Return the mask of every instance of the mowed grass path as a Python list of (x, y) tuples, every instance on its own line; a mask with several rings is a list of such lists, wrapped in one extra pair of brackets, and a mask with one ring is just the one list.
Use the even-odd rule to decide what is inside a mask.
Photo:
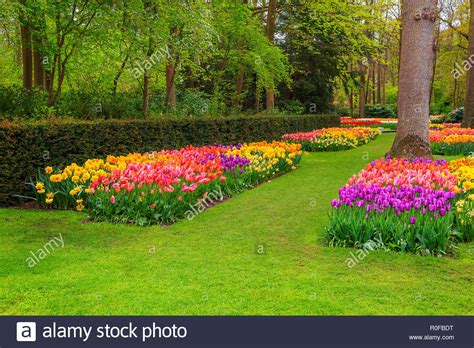
[[(325, 246), (323, 238), (330, 201), (347, 178), (361, 169), (369, 162), (384, 155), (393, 140), (393, 135), (385, 135), (370, 144), (347, 152), (306, 154), (299, 169), (237, 196), (208, 210), (191, 221), (182, 221), (167, 228), (155, 227), (143, 228), (105, 223), (80, 223), (86, 215), (73, 212), (0, 209), (0, 314), (7, 315), (473, 315), (474, 243), (461, 245), (458, 258), (436, 258), (373, 251), (353, 268), (348, 268), (345, 261), (354, 250)], [(33, 268), (28, 267), (26, 260), (31, 250), (37, 250), (61, 232), (66, 246), (57, 249)], [(257, 245), (263, 245), (265, 252), (262, 256), (256, 252)]]

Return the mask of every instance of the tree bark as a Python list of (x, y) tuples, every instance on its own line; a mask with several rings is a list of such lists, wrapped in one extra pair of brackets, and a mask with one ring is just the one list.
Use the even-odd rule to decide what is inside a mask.
[[(471, 68), (468, 72), (467, 78), (467, 82), (464, 113), (464, 118), (462, 124), (463, 127), (467, 127), (474, 128), (474, 68)], [(468, 57), (474, 57), (474, 0), (471, 0), (470, 5), (471, 10), (470, 19), (469, 47), (468, 52)]]
[(168, 59), (166, 67), (166, 108), (168, 112), (176, 110), (176, 102), (175, 81), (175, 70), (176, 72), (175, 66), (171, 59)]
[(437, 0), (404, 0), (402, 6), (402, 29), (399, 76), (398, 109), (398, 124), (396, 137), (390, 153), (391, 156), (412, 158), (417, 157), (432, 157), (429, 141), (429, 115), (430, 85), (433, 73), (434, 55), (435, 54), (433, 45), (435, 33), (435, 23), (438, 13)]
[[(277, 6), (278, 0), (269, 0), (268, 6), (267, 21), (267, 28), (266, 26), (268, 40), (273, 43), (275, 39), (276, 24)], [(271, 113), (274, 109), (275, 101), (275, 92), (272, 87), (267, 87), (266, 96), (266, 110)]]
[(25, 15), (23, 7), (25, 2), (24, 0), (20, 0), (20, 29), (22, 48), (22, 58), (23, 80), (23, 87), (28, 90), (32, 89), (33, 64), (32, 57), (31, 29), (27, 19)]
[(148, 118), (148, 114), (149, 96), (149, 75), (148, 71), (145, 71), (143, 81), (143, 115), (145, 120), (149, 119)]
[(382, 94), (381, 89), (382, 89), (381, 85), (382, 77), (382, 69), (381, 64), (379, 61), (377, 64), (377, 104), (381, 104), (382, 102)]
[(359, 62), (359, 75), (360, 79), (359, 84), (359, 115), (360, 119), (365, 117), (366, 99), (366, 71), (367, 69), (363, 62)]
[(122, 62), (120, 69), (117, 72), (114, 78), (113, 83), (113, 93), (112, 91), (113, 96), (116, 96), (118, 86), (118, 82), (125, 68), (127, 62), (129, 58), (129, 54), (127, 52), (127, 54)]
[(236, 84), (236, 90), (234, 98), (232, 104), (232, 108), (237, 110), (240, 106), (241, 96), (243, 90), (244, 84), (245, 74), (243, 68), (241, 67), (237, 75)]

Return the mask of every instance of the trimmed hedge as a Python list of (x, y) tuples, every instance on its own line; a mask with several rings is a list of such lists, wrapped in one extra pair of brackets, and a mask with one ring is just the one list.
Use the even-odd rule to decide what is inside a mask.
[(339, 115), (330, 115), (269, 116), (246, 116), (219, 118), (192, 118), (144, 120), (104, 120), (92, 121), (62, 120), (13, 124), (6, 121), (0, 124), (0, 205), (4, 205), (18, 203), (22, 196), (32, 196), (31, 189), (25, 184), (41, 169), (47, 165), (65, 165), (74, 162), (79, 164), (90, 158), (104, 158), (108, 155), (119, 155), (134, 152), (143, 152), (163, 149), (178, 148), (191, 144), (198, 146), (217, 143), (232, 144), (255, 141), (280, 139), (282, 134), (304, 131), (327, 127), (340, 126)]

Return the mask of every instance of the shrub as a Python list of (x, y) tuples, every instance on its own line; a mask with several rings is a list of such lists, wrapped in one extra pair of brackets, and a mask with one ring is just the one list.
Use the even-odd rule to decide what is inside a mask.
[(449, 123), (462, 123), (464, 116), (464, 107), (457, 108), (459, 109), (454, 110), (445, 117), (443, 121)]
[(42, 90), (36, 89), (29, 91), (21, 87), (13, 86), (6, 87), (4, 86), (0, 86), (0, 119), (2, 118), (11, 120), (20, 117), (24, 119), (39, 119), (47, 117), (54, 109), (47, 107), (47, 96)]
[(335, 115), (269, 116), (246, 116), (219, 118), (204, 117), (200, 118), (190, 117), (175, 119), (133, 120), (98, 120), (92, 121), (58, 120), (13, 124), (6, 121), (0, 124), (0, 204), (14, 203), (18, 201), (18, 196), (28, 196), (30, 191), (25, 184), (35, 175), (38, 168), (48, 165), (61, 166), (74, 162), (79, 163), (91, 158), (104, 158), (108, 155), (119, 155), (134, 152), (142, 152), (182, 147), (191, 144), (198, 146), (217, 143), (228, 144), (265, 140), (279, 139), (282, 134), (335, 126), (339, 125), (339, 117)]
[(396, 118), (397, 116), (390, 106), (386, 105), (376, 104), (374, 105), (367, 105), (366, 108), (366, 116), (370, 118)]

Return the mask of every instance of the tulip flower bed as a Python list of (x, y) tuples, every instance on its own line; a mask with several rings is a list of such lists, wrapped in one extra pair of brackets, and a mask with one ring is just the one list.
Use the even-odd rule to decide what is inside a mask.
[(331, 202), (332, 208), (327, 235), (331, 245), (363, 247), (368, 243), (382, 249), (436, 255), (441, 255), (450, 251), (456, 240), (473, 240), (473, 216), (474, 158), (467, 158), (449, 163), (444, 160), (434, 160), (419, 158), (413, 160), (384, 158), (373, 162), (358, 174), (349, 179), (348, 183), (339, 190), (339, 197)]
[(364, 127), (369, 126), (381, 126), (382, 124), (383, 123), (379, 120), (373, 119), (360, 119), (348, 117), (341, 117), (341, 125), (343, 126), (347, 126), (351, 127), (358, 126)]
[(366, 127), (356, 127), (354, 128), (326, 128), (309, 132), (303, 132), (283, 135), (283, 139), (301, 144), (304, 151), (318, 152), (325, 151), (337, 151), (351, 149), (369, 142), (375, 139), (382, 132), (378, 129)]
[(396, 129), (398, 123), (398, 119), (394, 118), (362, 118), (340, 117), (341, 127), (363, 127), (382, 128), (392, 130)]
[(185, 217), (191, 218), (198, 212), (232, 194), (259, 184), (271, 178), (295, 168), (301, 158), (301, 145), (282, 142), (259, 142), (234, 146), (224, 146), (220, 145), (200, 147), (189, 146), (181, 149), (115, 157), (109, 155), (105, 161), (100, 159), (90, 159), (81, 166), (74, 163), (61, 170), (48, 167), (38, 175), (35, 187), (37, 203), (42, 207), (60, 209), (74, 208), (79, 211), (86, 210), (94, 220), (128, 223), (143, 225), (172, 223)]
[(433, 153), (443, 155), (466, 155), (474, 152), (474, 129), (468, 128), (460, 128), (460, 124), (441, 124), (439, 125), (431, 125), (429, 135)]

